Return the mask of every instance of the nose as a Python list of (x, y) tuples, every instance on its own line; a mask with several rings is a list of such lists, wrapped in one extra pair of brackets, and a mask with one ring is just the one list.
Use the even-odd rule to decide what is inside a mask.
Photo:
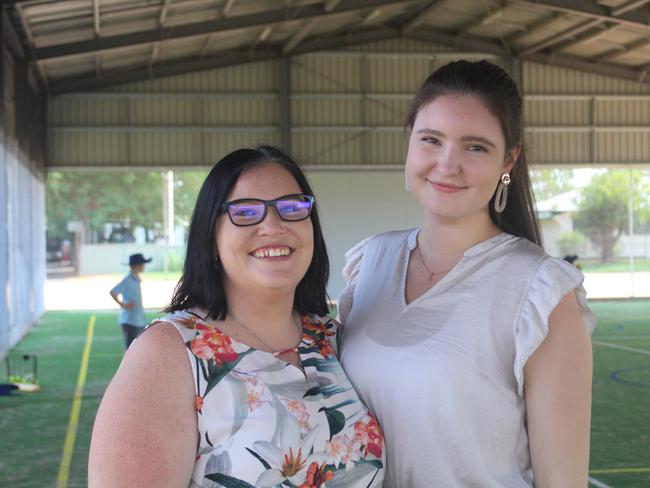
[(265, 217), (258, 225), (258, 233), (261, 235), (266, 235), (283, 234), (285, 231), (285, 222), (281, 220), (277, 213), (276, 208), (269, 206)]
[(452, 146), (454, 145), (448, 144), (444, 149), (439, 156), (437, 167), (438, 171), (443, 174), (450, 175), (454, 175), (458, 174), (460, 170), (460, 166), (459, 162), (460, 155), (458, 151)]

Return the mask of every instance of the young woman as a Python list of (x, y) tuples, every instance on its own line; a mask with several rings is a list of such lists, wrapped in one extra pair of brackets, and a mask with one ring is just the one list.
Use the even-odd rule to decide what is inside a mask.
[(326, 483), (349, 487), (381, 487), (384, 462), (383, 436), (375, 419), (358, 398), (338, 362), (336, 348), (337, 323), (327, 317), (326, 286), (329, 266), (313, 194), (301, 169), (287, 156), (271, 146), (234, 151), (215, 165), (200, 190), (189, 231), (187, 253), (183, 273), (166, 316), (154, 322), (130, 348), (103, 399), (94, 426), (89, 463), (89, 487), (180, 486), (268, 487), (283, 486), (318, 488)]
[(586, 306), (581, 273), (573, 267), (544, 253), (534, 209), (522, 139), (522, 102), (514, 82), (502, 69), (488, 62), (455, 61), (431, 73), (415, 97), (407, 123), (409, 135), (405, 182), (423, 210), (422, 226), (418, 229), (385, 233), (368, 238), (349, 251), (344, 274), (348, 283), (339, 300), (339, 314), (345, 328), (340, 359), (354, 386), (381, 423), (388, 443), (386, 487), (584, 487), (587, 483), (592, 367), (590, 336), (596, 321)]

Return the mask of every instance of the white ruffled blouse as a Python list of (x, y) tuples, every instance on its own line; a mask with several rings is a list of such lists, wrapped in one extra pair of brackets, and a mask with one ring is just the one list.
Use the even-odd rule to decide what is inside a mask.
[(533, 487), (533, 477), (528, 446), (523, 366), (547, 335), (549, 315), (565, 294), (574, 291), (589, 333), (595, 328), (595, 318), (587, 307), (582, 273), (570, 264), (549, 256), (539, 247), (524, 239), (502, 233), (472, 247), (446, 276), (420, 297), (408, 304), (405, 300), (405, 279), (410, 252), (416, 247), (419, 229), (384, 233), (364, 240), (348, 251), (344, 275), (347, 285), (339, 298), (339, 318), (344, 327), (340, 358), (346, 372), (362, 399), (375, 414), (384, 431), (387, 448), (387, 471), (384, 487)]

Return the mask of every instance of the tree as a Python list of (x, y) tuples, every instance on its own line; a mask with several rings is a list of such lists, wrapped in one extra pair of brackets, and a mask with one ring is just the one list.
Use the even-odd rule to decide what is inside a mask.
[(571, 190), (574, 188), (571, 182), (574, 174), (572, 169), (544, 169), (540, 170), (531, 170), (531, 181), (536, 201), (541, 201), (546, 200), (554, 196)]
[(207, 175), (207, 171), (179, 171), (174, 173), (174, 193), (175, 221), (183, 225), (188, 227), (191, 217), (200, 188)]
[(67, 223), (74, 220), (83, 222), (87, 230), (101, 231), (104, 223), (113, 221), (128, 222), (131, 227), (141, 226), (147, 229), (153, 229), (160, 224), (162, 213), (162, 175), (157, 172), (53, 172), (48, 174), (46, 193), (47, 230), (54, 235), (67, 236)]
[(628, 228), (630, 194), (633, 200), (633, 210), (640, 218), (645, 219), (650, 207), (650, 202), (648, 198), (648, 184), (646, 179), (642, 177), (639, 171), (611, 170), (593, 177), (589, 184), (581, 190), (580, 207), (574, 221), (575, 227), (584, 232), (593, 243), (600, 249), (602, 262), (612, 262), (615, 256), (614, 249), (621, 235)]

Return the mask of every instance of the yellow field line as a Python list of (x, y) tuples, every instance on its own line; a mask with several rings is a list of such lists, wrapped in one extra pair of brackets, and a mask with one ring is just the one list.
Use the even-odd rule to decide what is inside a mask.
[(56, 488), (67, 488), (68, 484), (71, 462), (76, 436), (81, 406), (83, 391), (87, 375), (89, 361), (94, 331), (96, 316), (94, 315), (90, 317), (87, 327), (86, 339), (81, 361), (76, 387), (73, 399), (67, 433), (65, 439), (62, 458), (58, 474)]
[(641, 467), (637, 468), (621, 468), (599, 469), (589, 470), (589, 474), (610, 474), (633, 473), (650, 473), (650, 467)]

